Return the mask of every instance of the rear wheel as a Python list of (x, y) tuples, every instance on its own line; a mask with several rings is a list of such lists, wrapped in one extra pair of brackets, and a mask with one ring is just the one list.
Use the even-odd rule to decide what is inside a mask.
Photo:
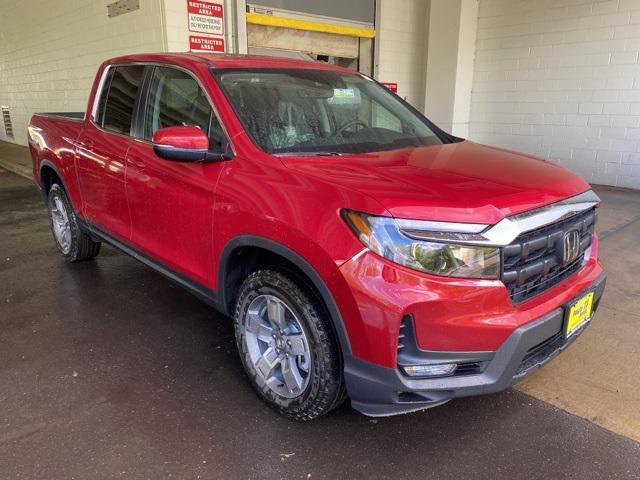
[(267, 403), (281, 413), (295, 420), (311, 420), (327, 413), (340, 404), (344, 397), (344, 389), (339, 351), (328, 319), (321, 308), (292, 280), (279, 272), (263, 270), (251, 274), (241, 286), (234, 315), (237, 346), (244, 366), (253, 386)]
[(53, 184), (48, 193), (47, 202), (51, 228), (55, 242), (67, 262), (77, 262), (94, 258), (99, 252), (101, 243), (93, 241), (91, 237), (83, 231), (78, 223), (77, 218), (63, 188), (57, 184)]

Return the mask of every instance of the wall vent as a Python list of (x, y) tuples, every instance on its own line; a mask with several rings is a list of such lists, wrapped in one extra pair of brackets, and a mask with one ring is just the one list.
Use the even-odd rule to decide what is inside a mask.
[(8, 106), (0, 106), (2, 114), (6, 136), (13, 139), (14, 135), (12, 125), (9, 108)]

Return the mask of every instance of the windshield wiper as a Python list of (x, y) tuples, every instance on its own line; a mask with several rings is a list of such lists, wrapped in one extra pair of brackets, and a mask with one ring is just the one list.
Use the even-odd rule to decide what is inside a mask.
[(327, 151), (292, 151), (290, 152), (285, 152), (275, 153), (272, 155), (278, 156), (282, 156), (286, 157), (293, 156), (339, 156), (344, 155), (339, 152)]

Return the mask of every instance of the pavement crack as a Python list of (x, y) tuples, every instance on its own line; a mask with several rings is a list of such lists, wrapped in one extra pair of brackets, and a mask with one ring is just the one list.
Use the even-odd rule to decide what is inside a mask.
[(0, 436), (0, 444), (4, 444), (12, 442), (29, 437), (37, 433), (47, 425), (44, 423), (37, 423), (35, 424), (26, 425), (13, 431)]

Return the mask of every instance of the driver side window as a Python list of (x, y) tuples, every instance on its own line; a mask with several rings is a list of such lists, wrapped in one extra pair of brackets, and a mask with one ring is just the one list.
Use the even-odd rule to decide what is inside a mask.
[(213, 111), (206, 95), (195, 79), (186, 72), (168, 67), (155, 67), (152, 77), (145, 115), (144, 138), (150, 141), (157, 129), (174, 126), (197, 126), (208, 135), (212, 145), (222, 143), (224, 139), (223, 131), (218, 120)]

